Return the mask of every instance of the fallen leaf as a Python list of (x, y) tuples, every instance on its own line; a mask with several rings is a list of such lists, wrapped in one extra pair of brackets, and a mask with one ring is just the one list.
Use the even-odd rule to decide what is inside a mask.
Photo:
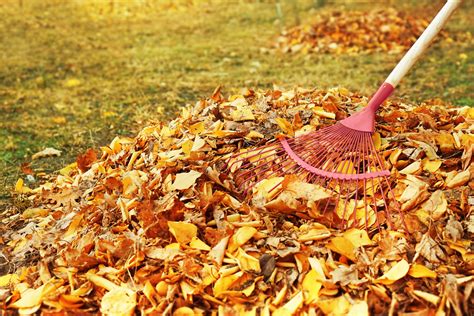
[(94, 163), (97, 159), (97, 155), (93, 148), (89, 148), (84, 154), (78, 156), (76, 160), (77, 166), (77, 168), (83, 172), (89, 170), (93, 162)]
[(388, 271), (382, 276), (379, 278), (375, 280), (375, 283), (381, 284), (388, 285), (392, 284), (397, 281), (404, 277), (408, 272), (410, 268), (410, 266), (406, 260), (402, 260), (397, 263)]
[(172, 185), (172, 188), (176, 190), (184, 190), (188, 189), (195, 184), (196, 181), (202, 174), (203, 173), (192, 170), (186, 173), (177, 173), (174, 181)]
[(117, 287), (109, 291), (103, 296), (101, 301), (100, 308), (101, 313), (108, 315), (133, 315), (135, 310), (136, 304), (136, 293), (128, 288), (121, 287)]
[(66, 80), (64, 84), (65, 87), (70, 88), (76, 87), (80, 85), (81, 85), (81, 81), (80, 80), (75, 78), (71, 78), (71, 79)]
[(470, 172), (469, 170), (465, 170), (463, 171), (458, 173), (453, 177), (449, 180), (447, 180), (446, 186), (449, 188), (454, 188), (462, 185), (468, 182), (470, 178)]
[(257, 233), (257, 229), (253, 227), (241, 227), (233, 234), (229, 242), (227, 249), (231, 253), (238, 249), (239, 247), (243, 245), (249, 240)]
[(315, 303), (321, 310), (325, 315), (339, 316), (346, 315), (349, 311), (351, 307), (351, 304), (348, 299), (344, 296), (339, 296), (339, 297), (327, 299), (319, 300)]
[(171, 233), (180, 244), (186, 244), (192, 241), (193, 239), (197, 237), (197, 228), (194, 224), (183, 222), (178, 222), (168, 221), (168, 225), (170, 233)]
[(415, 278), (435, 278), (437, 277), (437, 273), (420, 264), (415, 263), (413, 264), (412, 264), (408, 272), (409, 275)]
[(42, 158), (56, 156), (60, 156), (62, 152), (59, 150), (52, 148), (48, 147), (43, 150), (32, 155), (32, 158), (33, 160)]

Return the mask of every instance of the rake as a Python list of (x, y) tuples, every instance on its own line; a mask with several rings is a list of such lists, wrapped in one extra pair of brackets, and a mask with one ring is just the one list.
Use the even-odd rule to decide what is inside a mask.
[[(227, 162), (227, 170), (232, 173), (239, 190), (247, 196), (266, 181), (273, 185), (268, 192), (281, 190), (288, 175), (296, 175), (299, 179), (330, 191), (333, 198), (321, 199), (313, 209), (313, 217), (324, 219), (342, 228), (353, 226), (363, 226), (367, 229), (376, 223), (379, 230), (384, 217), (390, 228), (394, 228), (390, 209), (396, 209), (400, 216), (401, 222), (405, 225), (401, 208), (390, 186), (390, 171), (386, 170), (384, 162), (378, 154), (372, 138), (375, 124), (375, 112), (391, 94), (396, 86), (427, 48), (461, 2), (460, 0), (448, 0), (426, 29), (397, 65), (370, 100), (367, 106), (360, 111), (330, 126), (293, 138), (279, 137), (263, 146), (252, 149), (245, 149), (233, 155)], [(389, 195), (392, 202), (389, 206)]]

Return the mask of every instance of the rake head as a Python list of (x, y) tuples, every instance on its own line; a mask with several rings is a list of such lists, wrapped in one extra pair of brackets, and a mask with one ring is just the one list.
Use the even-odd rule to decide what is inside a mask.
[[(390, 172), (384, 168), (384, 164), (377, 152), (372, 137), (372, 132), (355, 130), (340, 123), (291, 139), (280, 137), (266, 145), (234, 154), (228, 161), (227, 168), (228, 172), (232, 173), (239, 191), (248, 197), (263, 181), (276, 178), (282, 181), (276, 181), (269, 191), (276, 191), (281, 190), (284, 179), (290, 175), (296, 176), (299, 180), (317, 185), (331, 192), (332, 198), (319, 201), (316, 209), (320, 217), (327, 220), (341, 228), (346, 228), (350, 226), (361, 226), (369, 229), (376, 224), (379, 229), (384, 217), (392, 229), (393, 227), (390, 209), (394, 208), (400, 212), (400, 208), (395, 199), (388, 180)], [(389, 205), (388, 195), (390, 194), (394, 205)]]

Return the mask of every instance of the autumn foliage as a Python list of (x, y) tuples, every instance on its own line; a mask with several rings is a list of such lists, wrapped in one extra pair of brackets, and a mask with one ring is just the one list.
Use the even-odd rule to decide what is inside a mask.
[[(377, 9), (365, 12), (363, 11), (341, 12), (336, 11), (314, 15), (314, 22), (293, 27), (286, 30), (275, 41), (274, 46), (283, 52), (324, 53), (352, 53), (385, 52), (398, 53), (408, 50), (428, 25), (432, 17), (418, 13), (409, 13), (392, 9)], [(468, 41), (471, 37), (469, 33), (460, 33), (453, 35), (449, 39), (446, 32), (441, 32), (437, 37), (444, 38), (448, 41)]]
[[(456, 108), (437, 100), (419, 104), (401, 101), (389, 101), (377, 115), (378, 132), (373, 140), (392, 175), (390, 181), (407, 223), (408, 231), (388, 231), (383, 220), (380, 229), (373, 223), (366, 231), (353, 222), (354, 227), (343, 232), (331, 227), (331, 221), (316, 220), (307, 214), (316, 213), (314, 200), (326, 195), (319, 195), (296, 177), (289, 175), (285, 187), (277, 193), (266, 194), (264, 186), (255, 188), (255, 198), (245, 198), (237, 191), (232, 174), (224, 173), (226, 161), (234, 152), (260, 144), (280, 133), (296, 134), (331, 124), (366, 104), (368, 98), (341, 88), (326, 90), (254, 91), (245, 89), (241, 94), (225, 97), (218, 90), (210, 97), (184, 109), (174, 121), (146, 127), (135, 138), (117, 137), (97, 155), (92, 149), (80, 156), (76, 163), (65, 167), (54, 180), (33, 190), (18, 182), (15, 192), (28, 195), (34, 206), (3, 220), (4, 225), (17, 228), (2, 232), (3, 249), (11, 268), (11, 272), (0, 277), (1, 308), (26, 313), (41, 311), (46, 315), (69, 311), (129, 315), (134, 313), (187, 315), (215, 313), (222, 315), (314, 315), (319, 314), (346, 315), (388, 314), (396, 310), (401, 315), (405, 313), (467, 315), (474, 311), (472, 298), (474, 262), (471, 243), (474, 234), (473, 191), (474, 112), (472, 108)], [(278, 212), (275, 200), (282, 209), (286, 200), (296, 202), (296, 212)]]

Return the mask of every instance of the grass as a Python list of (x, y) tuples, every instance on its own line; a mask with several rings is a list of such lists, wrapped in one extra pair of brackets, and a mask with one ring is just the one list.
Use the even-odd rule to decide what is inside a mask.
[[(314, 87), (342, 86), (370, 94), (387, 75), (400, 56), (384, 54), (351, 56), (317, 55), (290, 55), (262, 53), (262, 48), (270, 46), (272, 40), (284, 25), (292, 25), (298, 17), (303, 23), (310, 21), (312, 13), (341, 7), (362, 9), (374, 5), (335, 0), (323, 8), (315, 8), (315, 0), (281, 1), (281, 15), (273, 1), (169, 0), (145, 1), (33, 0), (0, 3), (0, 170), (0, 208), (10, 203), (10, 190), (18, 177), (23, 176), (19, 167), (22, 162), (30, 162), (35, 172), (50, 173), (75, 160), (75, 156), (89, 148), (107, 144), (117, 135), (132, 135), (151, 121), (172, 117), (178, 107), (210, 95), (216, 86), (223, 85), (225, 93), (230, 94), (244, 87), (270, 88), (274, 85), (290, 88), (295, 86)], [(474, 106), (474, 93), (472, 85), (474, 51), (472, 43), (460, 44), (437, 43), (419, 63), (397, 91), (397, 95), (416, 100), (439, 97), (459, 105)], [(474, 30), (469, 20), (474, 12), (474, 5), (465, 3), (449, 24), (449, 30)], [(64, 152), (61, 157), (31, 161), (31, 154), (51, 146)], [(416, 1), (403, 6), (414, 10)]]

